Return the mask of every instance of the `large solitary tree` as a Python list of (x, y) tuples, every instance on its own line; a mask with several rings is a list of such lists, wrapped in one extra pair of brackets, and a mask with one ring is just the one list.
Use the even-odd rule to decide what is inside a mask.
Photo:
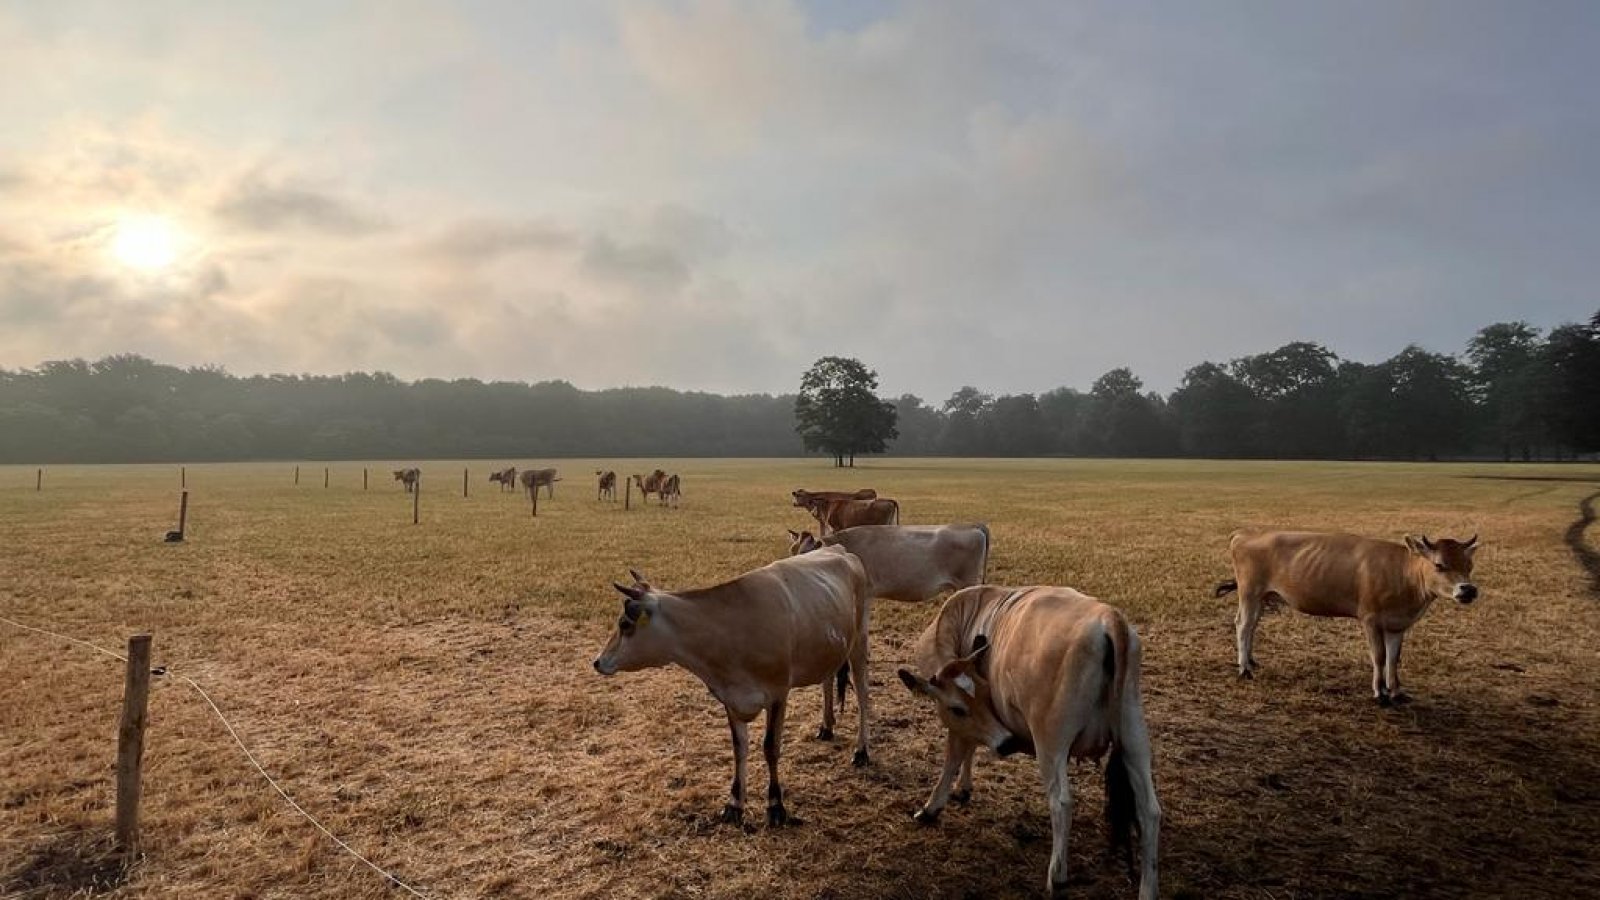
[(894, 404), (876, 396), (877, 374), (856, 359), (828, 356), (820, 359), (804, 374), (795, 404), (796, 428), (807, 450), (822, 450), (833, 456), (836, 466), (853, 465), (856, 454), (885, 452), (888, 442), (897, 437), (897, 411)]

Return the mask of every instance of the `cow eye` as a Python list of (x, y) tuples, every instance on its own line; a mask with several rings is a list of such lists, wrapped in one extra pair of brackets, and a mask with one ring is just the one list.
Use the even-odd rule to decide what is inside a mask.
[(1445, 572), (1447, 569), (1447, 565), (1440, 563), (1436, 563), (1435, 566), (1436, 570), (1440, 572)]
[(951, 714), (959, 718), (965, 718), (969, 716), (969, 712), (966, 708), (958, 706), (950, 707)]

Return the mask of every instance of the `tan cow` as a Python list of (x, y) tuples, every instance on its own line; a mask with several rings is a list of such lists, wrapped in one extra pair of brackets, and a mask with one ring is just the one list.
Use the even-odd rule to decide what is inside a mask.
[(940, 780), (916, 819), (924, 824), (936, 821), (960, 772), (960, 802), (970, 799), (972, 757), (977, 746), (986, 745), (1003, 756), (1018, 752), (1035, 754), (1049, 801), (1053, 839), (1046, 888), (1059, 897), (1065, 887), (1072, 805), (1069, 775), (1070, 759), (1111, 757), (1106, 765), (1107, 812), (1114, 844), (1126, 843), (1130, 829), (1138, 830), (1141, 865), (1139, 898), (1153, 900), (1158, 896), (1157, 858), (1161, 812), (1154, 790), (1150, 746), (1140, 695), (1141, 645), (1136, 633), (1119, 610), (1086, 595), (1064, 587), (1007, 588), (983, 584), (953, 593), (920, 637), (916, 651), (919, 668), (933, 674), (928, 679), (902, 668), (897, 673), (911, 691), (932, 698), (947, 732), (944, 765)]
[(399, 470), (393, 470), (394, 480), (402, 482), (405, 492), (410, 493), (414, 491), (420, 479), (420, 469), (412, 467)]
[[(602, 676), (676, 664), (696, 675), (725, 707), (734, 744), (735, 774), (723, 821), (738, 823), (744, 816), (748, 725), (763, 709), (767, 715), (763, 747), (769, 774), (767, 819), (771, 827), (788, 821), (777, 771), (789, 691), (795, 687), (826, 683), (847, 662), (857, 673), (858, 733), (854, 765), (868, 763), (868, 624), (870, 615), (866, 575), (859, 560), (840, 547), (780, 560), (714, 587), (680, 592), (657, 591), (634, 572), (634, 586), (613, 585), (625, 596), (621, 618), (593, 666)], [(824, 730), (832, 729), (834, 712), (829, 693), (824, 689)]]
[(597, 500), (601, 501), (608, 500), (615, 502), (617, 476), (615, 471), (603, 471), (597, 470), (596, 474), (598, 481), (598, 495)]
[(804, 505), (800, 501), (802, 492), (796, 492), (796, 505), (805, 507), (819, 523), (819, 533), (824, 537), (836, 531), (846, 528), (867, 525), (888, 525), (899, 524), (899, 507), (897, 501), (888, 498), (862, 499), (828, 499), (806, 494)]
[(847, 528), (820, 539), (807, 532), (788, 531), (792, 541), (789, 554), (795, 555), (826, 546), (842, 546), (861, 559), (869, 578), (871, 596), (906, 602), (925, 602), (946, 591), (981, 584), (985, 579), (990, 540), (988, 528), (981, 523), (929, 526), (870, 525)]
[(659, 500), (659, 494), (662, 484), (666, 478), (666, 473), (658, 468), (651, 472), (650, 476), (633, 475), (633, 480), (642, 492), (642, 502), (647, 502), (649, 494), (656, 493)]
[(553, 468), (523, 470), (520, 476), (521, 485), (530, 495), (540, 487), (546, 488), (548, 497), (553, 498), (553, 486), (556, 481), (560, 480), (557, 476), (557, 470)]
[(514, 467), (510, 467), (500, 471), (490, 473), (488, 477), (491, 482), (500, 484), (502, 492), (509, 490), (514, 492), (517, 488), (517, 469)]
[(676, 508), (681, 500), (681, 481), (679, 475), (675, 473), (663, 479), (660, 483), (658, 497), (662, 505), (669, 505)]
[(1424, 536), (1405, 536), (1405, 545), (1343, 533), (1269, 531), (1255, 534), (1236, 531), (1229, 543), (1235, 578), (1218, 584), (1215, 594), (1219, 598), (1235, 590), (1239, 591), (1239, 610), (1236, 622), (1237, 663), (1240, 678), (1252, 678), (1257, 664), (1253, 654), (1253, 638), (1265, 602), (1277, 600), (1312, 616), (1356, 618), (1366, 635), (1372, 667), (1372, 695), (1381, 705), (1409, 700), (1401, 691), (1398, 673), (1404, 635), (1438, 597), (1470, 604), (1478, 597), (1478, 588), (1470, 581), (1478, 536), (1462, 542), (1446, 538), (1435, 542)]

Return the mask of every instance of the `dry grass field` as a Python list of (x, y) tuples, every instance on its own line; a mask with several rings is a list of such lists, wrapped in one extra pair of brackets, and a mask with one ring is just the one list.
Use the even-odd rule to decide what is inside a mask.
[[(470, 498), (461, 497), (461, 463), (425, 462), (420, 525), (383, 463), (363, 493), (359, 464), (335, 464), (326, 490), (320, 464), (305, 464), (298, 488), (290, 464), (189, 466), (190, 541), (161, 544), (176, 515), (178, 467), (52, 467), (35, 493), (33, 469), (0, 469), (0, 614), (120, 649), (131, 632), (153, 631), (155, 661), (206, 686), (271, 772), (334, 832), (432, 897), (626, 898), (633, 897), (899, 898), (1035, 896), (1044, 880), (1050, 824), (1032, 761), (980, 754), (974, 800), (925, 829), (909, 819), (935, 780), (943, 743), (934, 717), (892, 677), (933, 608), (877, 604), (872, 662), (875, 762), (864, 771), (850, 767), (851, 715), (832, 744), (811, 740), (821, 713), (817, 689), (795, 695), (783, 762), (789, 811), (802, 822), (782, 830), (716, 825), (733, 767), (721, 708), (680, 669), (600, 678), (589, 667), (620, 607), (609, 582), (636, 566), (665, 588), (712, 584), (783, 553), (785, 528), (804, 525), (789, 489), (871, 487), (900, 499), (906, 523), (985, 520), (994, 531), (993, 582), (1072, 584), (1127, 609), (1146, 640), (1145, 690), (1163, 807), (1163, 896), (1195, 898), (1600, 897), (1600, 525), (1585, 527), (1600, 497), (1600, 467), (1071, 461), (872, 461), (843, 474), (818, 461), (681, 461), (663, 464), (685, 478), (682, 509), (597, 504), (590, 461), (561, 461), (564, 480), (532, 520), (525, 495), (497, 493), (474, 461)], [(122, 669), (94, 652), (0, 624), (0, 897), (401, 897), (341, 852), (267, 789), (188, 685), (167, 676), (153, 680), (145, 792), (146, 856), (126, 874), (107, 861)], [(1254, 525), (1346, 529), (1377, 536), (1482, 534), (1476, 605), (1436, 604), (1408, 640), (1404, 676), (1415, 703), (1385, 710), (1370, 702), (1364, 644), (1353, 622), (1274, 614), (1262, 622), (1257, 680), (1239, 683), (1232, 673), (1232, 599), (1212, 600), (1231, 530)], [(1079, 898), (1132, 897), (1126, 870), (1105, 852), (1099, 771), (1081, 766), (1071, 860)]]

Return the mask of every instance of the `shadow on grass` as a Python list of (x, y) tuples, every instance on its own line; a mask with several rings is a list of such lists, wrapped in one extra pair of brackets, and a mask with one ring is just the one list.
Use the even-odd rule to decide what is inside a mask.
[(1564, 535), (1564, 541), (1590, 578), (1590, 591), (1595, 598), (1600, 599), (1600, 552), (1597, 552), (1585, 542), (1585, 531), (1596, 520), (1595, 503), (1600, 497), (1599, 491), (1583, 499), (1579, 504), (1580, 516), (1569, 525)]
[(112, 891), (128, 880), (129, 872), (124, 855), (116, 850), (109, 838), (81, 832), (65, 832), (48, 837), (15, 866), (0, 873), (0, 896), (30, 900), (91, 896)]

